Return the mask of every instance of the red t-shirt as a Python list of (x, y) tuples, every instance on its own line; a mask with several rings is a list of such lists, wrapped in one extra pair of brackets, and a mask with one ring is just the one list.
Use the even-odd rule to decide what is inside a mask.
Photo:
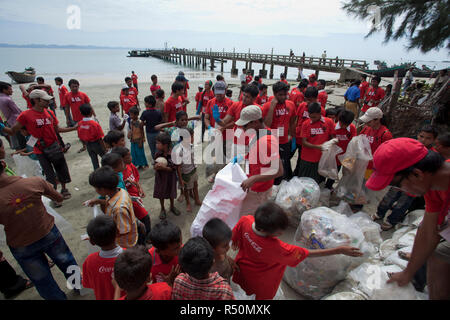
[(359, 90), (360, 88), (360, 99), (364, 99), (365, 95), (367, 92), (369, 87), (369, 83), (367, 81), (363, 81), (360, 85)]
[[(171, 300), (172, 289), (167, 283), (163, 282), (161, 283), (155, 283), (148, 285), (147, 286), (147, 291), (140, 297), (136, 300)], [(126, 295), (122, 297), (118, 300), (126, 300)]]
[[(295, 116), (295, 106), (292, 101), (286, 100), (284, 104), (277, 104), (274, 109), (273, 116), (272, 124), (270, 126), (271, 129), (278, 129), (279, 144), (285, 144), (289, 142), (288, 137), (289, 139), (289, 126), (291, 118)], [(271, 102), (268, 102), (262, 106), (262, 113), (264, 119), (267, 115), (270, 108)]]
[(154, 283), (164, 282), (164, 281), (163, 277), (159, 275), (161, 273), (165, 275), (169, 275), (172, 269), (172, 267), (176, 267), (179, 263), (178, 262), (178, 256), (176, 256), (168, 263), (164, 263), (161, 259), (158, 253), (156, 253), (155, 248), (156, 247), (152, 247), (149, 251), (149, 252), (152, 257), (152, 267), (151, 271), (153, 284)]
[[(349, 143), (351, 139), (355, 136), (356, 136), (357, 132), (356, 128), (354, 124), (350, 124), (349, 126), (345, 128), (341, 128), (339, 122), (338, 122), (335, 127), (334, 134), (338, 140), (339, 140), (337, 144), (343, 151), (341, 154), (345, 153)], [(339, 160), (336, 156), (338, 166), (340, 164)]]
[(59, 97), (60, 101), (60, 105), (64, 105), (65, 101), (65, 95), (69, 92), (67, 88), (63, 85), (61, 85), (58, 89)]
[(254, 78), (250, 75), (247, 75), (246, 78), (246, 82), (247, 84), (251, 82), (253, 79)]
[[(370, 126), (365, 126), (361, 132), (360, 131), (360, 135), (365, 135), (368, 139), (370, 143), (371, 146), (372, 156), (380, 145), (386, 141), (387, 141), (393, 138), (393, 137), (390, 131), (386, 127), (382, 125), (378, 130), (375, 130), (369, 127)], [(373, 166), (373, 161), (370, 161), (367, 168), (372, 170)]]
[(257, 235), (252, 229), (252, 225), (255, 220), (254, 216), (244, 216), (239, 221), (233, 230), (232, 241), (240, 248), (235, 260), (241, 271), (234, 273), (232, 280), (241, 286), (248, 295), (256, 294), (256, 300), (269, 299), (273, 299), (281, 282), (285, 270), (287, 266), (294, 267), (308, 257), (309, 251), (303, 248), (285, 243), (274, 237), (265, 237)]
[(328, 95), (326, 91), (324, 90), (323, 90), (319, 92), (318, 95), (317, 99), (319, 103), (320, 103), (322, 108), (325, 108), (328, 98)]
[(95, 294), (96, 300), (114, 300), (114, 292), (115, 290), (112, 284), (112, 274), (114, 270), (114, 266), (116, 258), (101, 258), (98, 251), (89, 255), (86, 259), (83, 264), (83, 270), (82, 283), (83, 287), (89, 288), (93, 289)]
[(64, 105), (69, 106), (71, 111), (73, 120), (77, 122), (82, 120), (83, 118), (79, 109), (80, 106), (84, 104), (89, 104), (90, 100), (88, 96), (84, 93), (80, 91), (78, 93), (68, 92), (65, 96), (65, 101)]
[[(334, 133), (335, 126), (333, 120), (322, 116), (321, 120), (311, 123), (310, 119), (302, 123), (301, 138), (307, 138), (307, 142), (316, 145), (320, 145), (329, 140)], [(318, 149), (309, 148), (303, 145), (301, 152), (301, 159), (310, 162), (315, 163), (319, 162), (322, 154), (322, 151)]]
[(219, 109), (220, 115), (220, 119), (224, 119), (227, 113), (227, 112), (233, 103), (229, 98), (225, 97), (225, 99), (221, 101), (217, 101), (217, 98), (212, 98), (208, 103), (206, 107), (205, 114), (209, 114), (209, 119), (212, 127), (215, 127), (215, 120), (213, 116), (213, 109), (215, 105), (217, 105)]
[(255, 103), (262, 106), (264, 104), (269, 101), (269, 97), (267, 95), (263, 95), (265, 96), (258, 95), (255, 100)]
[(286, 84), (289, 84), (287, 80), (285, 78), (284, 80), (280, 80), (280, 82), (282, 82)]
[[(249, 169), (248, 176), (251, 177), (251, 176), (263, 174), (273, 166), (278, 165), (280, 156), (279, 153), (279, 144), (275, 136), (271, 135), (266, 135), (262, 137), (250, 147), (248, 155), (246, 157), (246, 162), (248, 161), (249, 165)], [(264, 192), (268, 190), (272, 187), (274, 183), (274, 179), (263, 182), (258, 182), (254, 184), (251, 188), (252, 191), (257, 192)]]
[(317, 87), (318, 84), (317, 81), (313, 81), (315, 82), (310, 82), (308, 83), (308, 87), (313, 86), (313, 87)]
[(104, 134), (102, 128), (99, 123), (92, 119), (85, 121), (86, 118), (83, 118), (83, 120), (79, 122), (77, 130), (78, 131), (78, 135), (81, 141), (88, 142), (94, 142), (99, 140), (103, 138)]
[(207, 91), (209, 92), (204, 91), (203, 93), (202, 91), (202, 98), (203, 96), (202, 103), (202, 113), (206, 113), (206, 108), (210, 100), (214, 98), (215, 96), (213, 91), (211, 90)]
[[(297, 121), (296, 130), (296, 139), (298, 144), (301, 144), (301, 131), (303, 123), (304, 122), (309, 119), (308, 107), (308, 103), (306, 102), (301, 102), (298, 106), (296, 110)], [(325, 117), (326, 113), (325, 109), (321, 107), (321, 113), (323, 117)]]
[[(424, 197), (426, 205), (425, 211), (430, 213), (439, 212), (438, 221), (438, 226), (444, 223), (446, 217), (450, 212), (450, 183), (447, 190), (431, 190), (426, 193)], [(450, 158), (445, 162), (450, 163)]]
[(150, 88), (151, 93), (153, 94), (153, 92), (157, 92), (156, 91), (162, 88), (158, 85), (151, 85)]
[(377, 107), (378, 105), (384, 97), (385, 95), (385, 90), (379, 87), (375, 90), (372, 86), (367, 92), (365, 98), (365, 102), (363, 107), (361, 111), (366, 112), (369, 108), (373, 107)]
[(186, 107), (183, 103), (183, 99), (181, 96), (177, 98), (173, 98), (171, 95), (166, 101), (164, 107), (164, 111), (168, 116), (168, 122), (172, 122), (176, 120), (176, 113), (179, 111), (186, 111)]
[(22, 96), (25, 100), (27, 104), (27, 108), (30, 109), (33, 107), (31, 103), (31, 102), (30, 98), (23, 93), (22, 92)]
[(131, 94), (127, 95), (128, 96), (122, 95), (120, 97), (120, 102), (123, 109), (125, 113), (128, 113), (129, 111), (132, 107), (137, 105), (137, 103), (136, 96)]
[[(240, 118), (241, 113), (242, 109), (246, 107), (247, 106), (244, 106), (242, 101), (238, 101), (240, 102), (234, 102), (228, 110), (226, 115), (230, 115), (233, 119), (234, 122), (238, 121)], [(235, 134), (234, 137), (234, 143), (242, 145), (243, 144), (247, 145), (249, 141), (248, 135), (243, 141), (242, 135), (243, 137), (245, 134), (243, 128), (236, 125), (234, 127)], [(257, 105), (260, 107), (262, 106)]]
[(28, 110), (21, 112), (17, 118), (17, 122), (26, 127), (29, 134), (34, 137), (38, 139), (38, 140), (34, 147), (34, 154), (42, 154), (42, 151), (39, 149), (40, 145), (40, 139), (43, 139), (47, 147), (58, 141), (56, 133), (55, 128), (59, 123), (56, 117), (52, 116), (49, 111), (45, 109), (44, 112), (39, 112), (32, 109), (28, 109)]
[(135, 74), (131, 76), (133, 84), (137, 84), (138, 83), (137, 78), (138, 80), (138, 76)]
[(140, 197), (139, 191), (137, 187), (131, 183), (125, 180), (129, 180), (133, 182), (139, 182), (140, 178), (139, 172), (135, 166), (131, 163), (132, 164), (127, 164), (125, 169), (122, 173), (124, 182), (129, 195), (131, 196)]
[(129, 87), (129, 95), (131, 95), (135, 96), (136, 101), (137, 101), (138, 95), (138, 90), (134, 87)]

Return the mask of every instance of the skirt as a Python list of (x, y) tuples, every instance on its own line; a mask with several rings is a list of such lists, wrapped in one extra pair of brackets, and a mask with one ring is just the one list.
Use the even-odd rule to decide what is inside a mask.
[(144, 166), (148, 166), (148, 163), (145, 154), (144, 147), (140, 148), (138, 143), (132, 142), (131, 143), (131, 149), (132, 163), (137, 167)]
[(177, 176), (175, 171), (170, 172), (157, 170), (155, 173), (155, 181), (153, 197), (159, 199), (175, 199), (177, 196)]

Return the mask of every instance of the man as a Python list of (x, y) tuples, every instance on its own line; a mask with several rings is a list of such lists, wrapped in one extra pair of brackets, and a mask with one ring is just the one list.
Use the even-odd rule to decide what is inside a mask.
[[(13, 127), (16, 123), (17, 118), (23, 110), (19, 109), (12, 99), (13, 90), (11, 85), (5, 82), (0, 82), (0, 118), (5, 122), (5, 126), (9, 127)], [(10, 145), (12, 149), (16, 150), (20, 150), (25, 148), (26, 144), (26, 139), (19, 133), (21, 132), (16, 132), (10, 139)]]
[[(54, 93), (52, 88), (51, 85), (45, 84), (45, 81), (43, 77), (37, 77), (36, 80), (38, 85), (33, 89), (40, 89), (46, 91), (50, 96), (54, 97)], [(54, 98), (49, 104), (50, 109), (54, 112), (56, 111), (56, 102)]]
[(45, 254), (51, 258), (68, 280), (73, 274), (70, 267), (77, 267), (77, 263), (54, 222), (54, 217), (48, 213), (41, 199), (43, 195), (57, 202), (63, 201), (63, 197), (49, 183), (38, 177), (28, 178), (9, 176), (4, 172), (5, 164), (0, 161), (0, 205), (2, 209), (0, 213), (0, 224), (4, 225), (7, 243), (12, 254), (23, 270), (34, 284), (41, 297), (47, 300), (67, 300), (66, 294), (59, 287), (53, 277)]
[(326, 62), (326, 58), (327, 56), (326, 51), (325, 49), (322, 55), (322, 63), (325, 64)]
[(359, 85), (360, 91), (360, 99), (361, 99), (360, 103), (364, 101), (365, 96), (368, 91), (369, 87), (369, 84), (366, 79), (367, 79), (367, 75), (363, 74), (360, 77), (360, 87)]
[(344, 105), (345, 109), (350, 111), (354, 113), (355, 117), (359, 116), (358, 115), (358, 112), (360, 108), (360, 102), (359, 104), (361, 91), (359, 87), (360, 85), (360, 81), (358, 80), (354, 82), (353, 82), (349, 88), (347, 90), (344, 96), (345, 100), (345, 104)]
[(317, 87), (318, 84), (316, 80), (316, 74), (312, 73), (314, 74), (310, 74), (309, 79), (308, 87)]
[(283, 175), (283, 168), (278, 151), (279, 149), (278, 140), (264, 124), (261, 108), (258, 106), (252, 105), (244, 108), (241, 113), (238, 121), (236, 121), (236, 125), (243, 127), (247, 135), (253, 136), (249, 144), (249, 151), (245, 158), (245, 166), (248, 179), (242, 182), (243, 191), (247, 191), (247, 195), (242, 204), (241, 211), (241, 216), (253, 214), (260, 205), (268, 200), (272, 192), (272, 188), (275, 179)]
[(253, 78), (251, 71), (247, 71), (246, 80), (246, 84), (250, 84), (252, 82)]
[[(62, 184), (61, 193), (66, 200), (72, 196), (66, 187), (66, 184), (71, 182), (71, 178), (64, 154), (57, 138), (56, 131), (64, 133), (77, 130), (77, 126), (70, 128), (60, 128), (58, 120), (47, 110), (49, 102), (54, 98), (50, 96), (44, 91), (36, 89), (30, 93), (30, 99), (34, 107), (21, 113), (16, 122), (12, 128), (4, 128), (3, 130), (10, 135), (14, 135), (25, 126), (31, 137), (28, 142), (30, 145), (34, 143), (34, 153), (37, 157), (46, 177), (47, 181), (51, 183), (56, 191), (58, 182)], [(63, 203), (56, 201), (55, 206), (60, 207)]]
[(138, 89), (138, 76), (134, 73), (136, 72), (132, 71), (132, 76), (131, 76), (133, 84), (133, 85), (136, 89), (137, 91)]
[[(275, 180), (275, 185), (279, 185), (282, 181), (284, 179), (288, 180), (292, 178), (291, 153), (292, 137), (295, 137), (296, 121), (296, 105), (291, 101), (287, 100), (288, 94), (288, 86), (281, 81), (274, 84), (273, 86), (274, 98), (269, 102), (265, 103), (262, 107), (262, 113), (265, 125), (272, 130), (272, 134), (279, 139), (279, 153), (282, 161), (284, 172), (284, 176), (280, 177)], [(274, 133), (278, 130), (277, 134)]]
[(405, 96), (406, 94), (406, 90), (412, 83), (414, 79), (412, 72), (414, 69), (414, 67), (410, 67), (406, 73), (404, 83), (403, 90), (403, 94), (401, 95)]
[(391, 274), (389, 282), (395, 282), (400, 286), (405, 286), (412, 280), (415, 273), (427, 262), (427, 281), (430, 300), (450, 299), (450, 231), (448, 222), (450, 206), (450, 161), (445, 159), (439, 154), (428, 149), (419, 141), (408, 138), (400, 138), (387, 141), (380, 146), (375, 153), (373, 158), (375, 170), (366, 184), (367, 188), (374, 190), (381, 190), (390, 185), (395, 186), (406, 192), (416, 196), (425, 196), (426, 205), (424, 218), (417, 232), (408, 265), (402, 272)]
[(372, 79), (370, 88), (366, 94), (364, 100), (364, 104), (361, 110), (364, 114), (369, 108), (376, 107), (377, 107), (384, 97), (385, 95), (385, 90), (378, 86), (381, 81), (381, 79), (378, 75), (372, 78)]

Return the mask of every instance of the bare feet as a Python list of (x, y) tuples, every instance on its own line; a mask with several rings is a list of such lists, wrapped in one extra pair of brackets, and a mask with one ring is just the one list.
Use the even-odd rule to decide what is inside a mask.
[(192, 213), (192, 208), (190, 204), (187, 204), (186, 209), (186, 211), (190, 213), (191, 211)]
[(200, 206), (202, 205), (202, 202), (200, 201), (195, 201), (195, 205)]
[(181, 203), (182, 202), (184, 202), (184, 196), (182, 192), (179, 197), (178, 196), (177, 201)]

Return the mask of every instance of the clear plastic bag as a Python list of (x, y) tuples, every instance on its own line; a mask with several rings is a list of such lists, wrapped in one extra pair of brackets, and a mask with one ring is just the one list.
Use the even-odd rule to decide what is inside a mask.
[(42, 196), (42, 201), (45, 207), (47, 212), (54, 217), (55, 224), (59, 230), (62, 234), (71, 233), (74, 231), (72, 224), (70, 223), (60, 215), (50, 206), (51, 201), (48, 197)]
[[(325, 207), (320, 207), (304, 212), (301, 218), (301, 222), (295, 234), (294, 244), (303, 247), (311, 249), (327, 249), (345, 245), (361, 248), (365, 242), (364, 236), (359, 227), (352, 222), (349, 218), (330, 209)], [(284, 277), (285, 281), (296, 291), (302, 295), (314, 299), (319, 299), (331, 292), (336, 284), (345, 279), (349, 271), (363, 262), (367, 257), (357, 258), (342, 255), (332, 255), (332, 256), (308, 258), (294, 268), (287, 267)]]
[(350, 207), (348, 203), (342, 200), (341, 200), (338, 206), (330, 208), (333, 210), (341, 214), (343, 214), (349, 217), (353, 215), (353, 212)]
[(233, 294), (236, 300), (255, 300), (256, 295), (255, 294), (251, 295), (247, 295), (245, 291), (237, 284), (235, 283), (231, 280), (230, 283), (231, 289), (232, 287)]
[(201, 236), (203, 227), (211, 218), (221, 218), (232, 229), (237, 223), (240, 217), (240, 211), (243, 200), (246, 196), (246, 192), (241, 187), (242, 182), (247, 179), (247, 176), (238, 164), (229, 163), (227, 166), (217, 173), (213, 187), (208, 193), (204, 199), (201, 207), (191, 226), (190, 232), (192, 237)]
[(17, 155), (13, 155), (12, 157), (15, 163), (15, 171), (17, 175), (17, 176), (26, 177), (32, 177), (36, 176), (39, 177), (43, 177), (42, 173), (42, 169), (38, 160), (32, 160), (30, 157), (26, 156)]
[(320, 197), (320, 187), (313, 179), (306, 177), (298, 178), (300, 177), (295, 177), (288, 181), (284, 181), (280, 184), (278, 193), (275, 202), (283, 208), (285, 209), (289, 217), (289, 221), (292, 226), (297, 227), (299, 224), (301, 216), (305, 211), (318, 206)]
[(327, 150), (323, 151), (319, 162), (318, 169), (318, 173), (322, 176), (334, 180), (338, 180), (338, 172), (336, 160), (336, 156), (343, 151), (340, 147), (333, 143)]
[(366, 136), (362, 135), (353, 138), (348, 145), (346, 153), (338, 156), (338, 158), (343, 166), (342, 177), (339, 182), (337, 189), (337, 196), (352, 204), (366, 204), (368, 201), (367, 190), (364, 184), (364, 178), (368, 163), (372, 158), (370, 144)]
[(378, 246), (383, 242), (381, 235), (381, 229), (380, 225), (372, 220), (369, 215), (363, 212), (359, 212), (349, 217), (351, 220), (360, 227), (364, 234), (366, 241)]

